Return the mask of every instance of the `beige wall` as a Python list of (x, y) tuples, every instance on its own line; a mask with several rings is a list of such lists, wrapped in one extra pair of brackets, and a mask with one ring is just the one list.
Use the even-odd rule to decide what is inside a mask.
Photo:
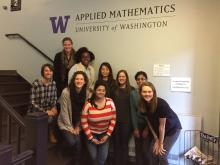
[[(123, 0), (119, 2), (115, 0), (110, 1), (92, 0), (94, 1), (84, 0), (80, 1), (40, 0), (36, 1), (22, 0), (22, 12), (11, 12), (7, 10), (0, 9), (0, 21), (1, 19), (0, 40), (1, 45), (0, 54), (0, 69), (16, 69), (30, 81), (31, 81), (40, 75), (39, 70), (40, 66), (47, 61), (40, 57), (35, 51), (20, 40), (9, 40), (3, 34), (17, 32), (22, 34), (31, 41), (44, 52), (53, 58), (55, 53), (61, 49), (61, 39), (65, 36), (71, 36), (74, 41), (74, 45), (76, 49), (82, 46), (86, 46), (92, 50), (96, 55), (96, 59), (94, 63), (96, 70), (103, 61), (107, 61), (111, 63), (115, 74), (120, 69), (126, 69), (129, 73), (132, 84), (135, 85), (133, 78), (136, 71), (143, 70), (147, 72), (150, 80), (154, 83), (158, 91), (159, 96), (166, 99), (170, 105), (177, 113), (182, 114), (198, 115), (204, 117), (203, 126), (206, 131), (217, 134), (219, 119), (218, 115), (219, 111), (220, 89), (220, 59), (219, 55), (220, 51), (220, 34), (219, 29), (220, 25), (219, 18), (220, 12), (218, 8), (220, 4), (219, 0), (212, 0), (212, 2), (205, 0), (189, 0), (183, 1), (159, 0), (155, 1), (151, 0), (139, 0), (138, 2), (131, 0)], [(157, 19), (155, 20), (168, 20), (168, 26), (163, 28), (157, 28), (130, 30), (124, 30), (97, 32), (84, 32), (78, 33), (74, 30), (78, 23), (74, 20), (77, 13), (103, 11), (109, 11), (109, 10), (168, 4), (176, 3), (176, 9), (175, 16)], [(192, 93), (170, 92), (170, 77), (192, 77)], [(66, 33), (53, 34), (49, 17), (54, 16), (64, 16), (71, 15)], [(152, 71), (154, 64), (171, 64), (171, 73), (169, 77), (153, 77)], [(113, 25), (123, 23), (122, 22), (108, 22), (104, 24)], [(9, 2), (0, 2), (0, 6), (7, 5), (9, 6)], [(127, 23), (135, 21), (129, 20)]]

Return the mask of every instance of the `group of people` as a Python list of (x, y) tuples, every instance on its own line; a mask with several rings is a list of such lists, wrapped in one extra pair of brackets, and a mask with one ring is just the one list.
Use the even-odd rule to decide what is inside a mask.
[(168, 165), (167, 155), (180, 134), (181, 126), (180, 122), (176, 114), (170, 107), (166, 101), (158, 97), (154, 85), (148, 81), (148, 75), (143, 71), (138, 71), (135, 76), (137, 87), (136, 89), (130, 85), (128, 74), (126, 70), (119, 70), (115, 80), (113, 77), (113, 72), (110, 64), (106, 61), (99, 66), (98, 78), (95, 82), (95, 71), (91, 63), (95, 58), (94, 54), (85, 47), (81, 48), (74, 52), (72, 38), (66, 37), (62, 40), (63, 50), (55, 55), (53, 66), (49, 64), (44, 64), (41, 69), (41, 78), (34, 81), (31, 90), (31, 111), (42, 111), (48, 114), (49, 132), (49, 140), (53, 143), (57, 142), (54, 132), (54, 125), (57, 124), (62, 134), (63, 139), (74, 152), (74, 164), (79, 164), (83, 156), (84, 158), (82, 144), (85, 143), (93, 165), (104, 165), (108, 155), (110, 142), (113, 147), (114, 165), (128, 165), (129, 140), (133, 134), (135, 141), (135, 146), (136, 164), (140, 165), (144, 164), (151, 165)]

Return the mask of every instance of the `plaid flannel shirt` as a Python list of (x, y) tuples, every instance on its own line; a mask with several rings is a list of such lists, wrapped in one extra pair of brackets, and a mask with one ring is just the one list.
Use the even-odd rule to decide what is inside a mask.
[(37, 110), (47, 112), (45, 111), (49, 110), (55, 106), (56, 106), (57, 96), (57, 92), (56, 85), (55, 81), (50, 81), (48, 85), (43, 84), (43, 79), (37, 79), (32, 83), (31, 96), (31, 106), (32, 110), (35, 109), (39, 109)]

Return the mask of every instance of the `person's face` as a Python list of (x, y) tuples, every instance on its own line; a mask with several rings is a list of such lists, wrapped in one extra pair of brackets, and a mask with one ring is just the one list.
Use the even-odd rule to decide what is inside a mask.
[(126, 80), (127, 80), (126, 76), (124, 72), (120, 72), (122, 73), (119, 73), (118, 77), (118, 81), (119, 85), (125, 85), (126, 84)]
[(91, 58), (90, 59), (90, 54), (88, 52), (84, 52), (86, 53), (83, 53), (81, 57), (81, 61), (84, 66), (88, 66), (90, 62)]
[(143, 86), (141, 90), (141, 95), (144, 100), (148, 102), (150, 102), (153, 98), (153, 93), (154, 95), (152, 88), (148, 86)]
[(67, 40), (65, 42), (64, 40), (63, 46), (64, 50), (66, 53), (70, 53), (73, 48), (73, 43), (72, 45), (71, 41)]
[(106, 91), (105, 86), (100, 85), (100, 87), (99, 85), (95, 91), (96, 98), (101, 99), (105, 97)]
[(53, 73), (53, 71), (47, 66), (45, 67), (44, 68), (43, 77), (48, 80), (51, 79), (52, 79)]
[(76, 88), (81, 89), (85, 83), (85, 80), (83, 75), (81, 74), (77, 74), (75, 78), (75, 79), (74, 83)]
[(141, 74), (138, 76), (137, 77), (136, 82), (139, 87), (145, 82), (147, 81), (145, 77)]
[(108, 67), (103, 65), (101, 68), (101, 75), (104, 77), (108, 77), (110, 72), (109, 68)]

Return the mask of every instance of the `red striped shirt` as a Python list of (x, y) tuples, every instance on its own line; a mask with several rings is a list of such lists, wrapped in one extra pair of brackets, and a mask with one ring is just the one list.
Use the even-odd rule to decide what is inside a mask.
[(84, 131), (87, 136), (88, 139), (92, 139), (93, 137), (92, 133), (98, 134), (105, 133), (105, 132), (110, 136), (115, 126), (116, 120), (116, 113), (115, 106), (111, 98), (106, 98), (106, 103), (104, 108), (102, 109), (97, 109), (96, 107), (92, 106), (90, 102), (86, 102), (86, 103), (83, 109), (81, 117), (81, 124)]

